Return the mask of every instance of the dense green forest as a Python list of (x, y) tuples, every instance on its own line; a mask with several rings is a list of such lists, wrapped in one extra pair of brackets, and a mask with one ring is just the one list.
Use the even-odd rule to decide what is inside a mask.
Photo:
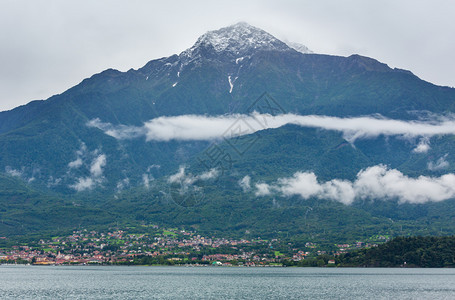
[(364, 249), (351, 253), (347, 253), (340, 257), (340, 265), (346, 266), (392, 267), (404, 266), (409, 267), (455, 267), (455, 236), (448, 237), (398, 237), (380, 246), (368, 249)]
[[(446, 236), (444, 237), (397, 237), (387, 242), (376, 247), (362, 249), (346, 253), (336, 257), (328, 255), (322, 255), (301, 261), (297, 263), (288, 262), (288, 265), (306, 266), (310, 267), (323, 266), (352, 267), (409, 267), (434, 268), (455, 267), (455, 236)], [(334, 260), (336, 263), (329, 264), (329, 260)]]

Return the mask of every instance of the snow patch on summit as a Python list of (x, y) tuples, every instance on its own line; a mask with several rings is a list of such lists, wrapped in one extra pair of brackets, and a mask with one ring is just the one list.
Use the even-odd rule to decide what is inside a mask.
[(200, 53), (201, 49), (212, 49), (217, 53), (227, 53), (239, 57), (246, 56), (252, 49), (261, 50), (268, 50), (287, 51), (290, 49), (287, 45), (270, 34), (260, 29), (243, 22), (231, 26), (208, 32), (202, 35), (192, 47), (181, 53), (181, 57), (185, 57), (191, 60), (197, 57)]

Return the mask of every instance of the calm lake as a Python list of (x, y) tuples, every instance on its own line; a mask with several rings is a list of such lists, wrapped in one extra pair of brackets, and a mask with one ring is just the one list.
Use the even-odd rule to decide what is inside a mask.
[(20, 266), (0, 265), (0, 299), (7, 299), (455, 299), (455, 269), (370, 269), (348, 268), (270, 268), (204, 267), (156, 267), (136, 266), (132, 267), (108, 266)]

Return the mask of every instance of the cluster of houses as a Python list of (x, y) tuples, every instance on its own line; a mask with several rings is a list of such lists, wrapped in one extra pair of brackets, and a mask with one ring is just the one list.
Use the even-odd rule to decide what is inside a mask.
[[(286, 243), (287, 249), (284, 254), (277, 249), (282, 243), (276, 239), (269, 240), (259, 239), (236, 239), (205, 237), (195, 233), (176, 229), (161, 229), (155, 225), (151, 225), (148, 231), (142, 230), (142, 233), (135, 233), (134, 229), (120, 230), (114, 230), (107, 232), (102, 232), (82, 230), (74, 231), (71, 235), (62, 237), (54, 237), (48, 240), (42, 240), (24, 245), (13, 246), (8, 249), (0, 249), (0, 262), (17, 262), (41, 265), (52, 264), (107, 264), (132, 262), (136, 257), (162, 257), (175, 263), (198, 262), (208, 264), (228, 264), (233, 261), (246, 265), (256, 265), (278, 263), (284, 259), (298, 262), (310, 255), (317, 255), (326, 254), (326, 251), (318, 250), (318, 244), (310, 242), (306, 243), (304, 250), (293, 248)], [(338, 250), (333, 254), (337, 255), (358, 248), (375, 246), (375, 244), (359, 242), (354, 244), (341, 244), (337, 245)]]
[(216, 249), (227, 248), (237, 250), (239, 254), (223, 256), (224, 260), (242, 259), (243, 260), (256, 259), (253, 251), (244, 251), (238, 248), (261, 245), (267, 247), (270, 242), (259, 239), (254, 240), (217, 238), (212, 237), (208, 238), (192, 232), (174, 229), (160, 229), (154, 224), (148, 233), (131, 233), (131, 231), (115, 230), (104, 233), (95, 231), (74, 231), (71, 235), (63, 237), (54, 237), (48, 240), (43, 240), (25, 245), (13, 246), (9, 249), (0, 249), (0, 262), (15, 262), (30, 263), (40, 265), (53, 264), (102, 264), (128, 262), (139, 256), (163, 257), (176, 262), (181, 261), (183, 257), (188, 257), (192, 260), (204, 261), (212, 261), (216, 255), (217, 259), (224, 254), (208, 255), (203, 255), (204, 249)]

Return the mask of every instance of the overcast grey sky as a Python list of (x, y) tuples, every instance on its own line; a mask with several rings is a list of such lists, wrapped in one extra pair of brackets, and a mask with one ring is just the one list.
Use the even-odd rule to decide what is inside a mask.
[(10, 109), (36, 99), (45, 99), (77, 84), (83, 79), (108, 68), (114, 68), (122, 71), (143, 66), (147, 61), (178, 53), (192, 45), (200, 35), (207, 31), (244, 21), (261, 28), (281, 39), (302, 43), (317, 53), (348, 56), (355, 53), (375, 58), (393, 67), (408, 69), (421, 78), (439, 85), (455, 86), (455, 0), (378, 0), (374, 1), (358, 0), (325, 0), (319, 1), (295, 0), (209, 1), (195, 0), (191, 1), (91, 0), (0, 0), (0, 111)]

